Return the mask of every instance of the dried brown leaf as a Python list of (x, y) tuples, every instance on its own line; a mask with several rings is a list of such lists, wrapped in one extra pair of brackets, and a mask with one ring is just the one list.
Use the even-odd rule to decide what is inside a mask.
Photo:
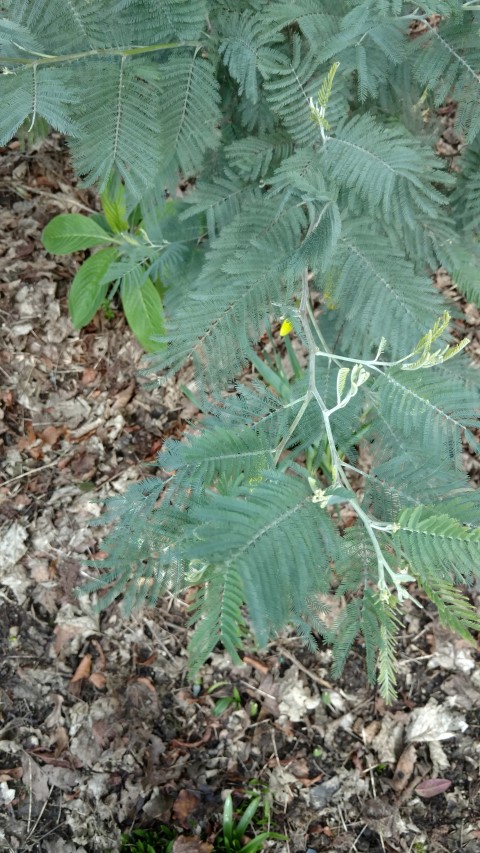
[(96, 379), (97, 375), (97, 371), (91, 367), (86, 367), (82, 374), (81, 380), (82, 384), (87, 385), (91, 383)]
[(64, 726), (58, 726), (54, 732), (51, 740), (55, 747), (55, 756), (58, 757), (64, 753), (68, 749), (69, 745), (69, 739), (67, 731)]
[(213, 849), (213, 845), (208, 842), (203, 842), (197, 837), (185, 836), (181, 835), (176, 838), (173, 844), (172, 853), (210, 853)]
[(392, 787), (395, 792), (399, 793), (404, 789), (412, 774), (416, 761), (417, 755), (415, 747), (411, 743), (403, 751), (397, 763), (392, 782)]
[(104, 652), (101, 645), (100, 644), (97, 639), (92, 639), (92, 643), (97, 650), (98, 653), (100, 658), (100, 667), (102, 671), (105, 671), (106, 667), (106, 660)]
[(154, 651), (144, 660), (138, 660), (137, 662), (137, 666), (150, 666), (156, 661), (157, 657), (157, 653), (158, 652)]
[(89, 678), (89, 682), (93, 684), (97, 689), (103, 689), (106, 685), (106, 677), (104, 673), (98, 672), (93, 672)]
[(261, 674), (265, 676), (268, 674), (269, 670), (267, 666), (258, 660), (247, 655), (244, 655), (243, 660), (243, 664), (252, 666), (255, 669)]
[(70, 681), (71, 684), (78, 682), (89, 677), (91, 669), (92, 662), (92, 658), (91, 654), (86, 654), (82, 659), (76, 669), (75, 672)]
[(423, 798), (431, 798), (447, 791), (452, 786), (452, 781), (444, 778), (435, 778), (433, 779), (427, 779), (422, 782), (415, 788), (415, 792)]
[(180, 792), (173, 806), (172, 811), (175, 820), (185, 829), (191, 828), (192, 824), (195, 820), (194, 814), (199, 808), (201, 804), (201, 799), (200, 794), (193, 790), (183, 789)]
[(45, 427), (45, 429), (41, 432), (40, 436), (43, 442), (51, 446), (55, 445), (62, 434), (64, 430), (62, 428), (58, 428), (52, 425)]
[(21, 779), (23, 775), (23, 768), (20, 766), (16, 767), (10, 768), (5, 768), (0, 771), (0, 782), (6, 782)]
[(147, 677), (140, 676), (135, 679), (138, 684), (141, 684), (147, 687), (149, 691), (155, 694), (156, 696), (156, 691), (155, 687), (152, 682), (152, 681)]
[(135, 388), (135, 380), (132, 380), (127, 387), (123, 389), (117, 393), (115, 401), (112, 407), (112, 411), (117, 411), (125, 407), (130, 401), (133, 395)]
[(172, 746), (176, 746), (184, 749), (188, 749), (197, 748), (210, 740), (212, 730), (209, 725), (202, 736), (202, 738), (193, 742), (188, 742), (177, 739), (173, 739), (170, 743)]

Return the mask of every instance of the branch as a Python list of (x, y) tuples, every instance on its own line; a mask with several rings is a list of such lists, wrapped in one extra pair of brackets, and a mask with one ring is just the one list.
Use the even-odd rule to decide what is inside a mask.
[[(182, 42), (177, 42), (161, 43), (153, 45), (129, 47), (99, 48), (81, 52), (63, 55), (52, 55), (35, 52), (35, 58), (10, 57), (0, 56), (0, 64), (5, 65), (19, 65), (23, 67), (28, 67), (72, 62), (92, 57), (102, 58), (111, 56), (114, 57), (119, 56), (124, 58), (128, 56), (134, 56), (162, 50), (168, 50), (189, 47), (194, 47), (198, 48), (202, 46), (198, 41), (186, 41)], [(25, 50), (21, 45), (15, 44), (20, 50)]]

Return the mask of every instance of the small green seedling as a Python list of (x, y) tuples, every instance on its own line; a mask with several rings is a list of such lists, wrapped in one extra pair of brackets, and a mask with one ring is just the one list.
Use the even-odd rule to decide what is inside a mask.
[(230, 792), (224, 802), (222, 833), (217, 839), (215, 845), (215, 851), (227, 853), (258, 853), (263, 847), (266, 841), (273, 840), (285, 841), (286, 837), (281, 834), (269, 831), (261, 832), (252, 839), (246, 838), (246, 832), (261, 804), (261, 797), (256, 797), (251, 800), (239, 821), (235, 825), (233, 814), (233, 802)]
[(136, 829), (129, 833), (122, 834), (122, 842), (121, 853), (171, 853), (177, 832), (172, 828), (165, 825), (158, 829)]
[(209, 688), (207, 692), (208, 694), (212, 694), (217, 690), (226, 686), (231, 687), (231, 693), (221, 697), (215, 703), (213, 711), (214, 716), (219, 717), (228, 709), (237, 710), (241, 707), (241, 696), (236, 686), (232, 686), (228, 681), (222, 681), (216, 683)]
[(127, 214), (124, 188), (120, 182), (112, 179), (101, 197), (103, 213), (88, 217), (78, 213), (58, 215), (51, 220), (43, 231), (42, 239), (45, 249), (52, 254), (65, 254), (95, 248), (95, 252), (84, 261), (77, 271), (70, 288), (68, 298), (69, 313), (74, 327), (78, 329), (87, 326), (101, 307), (107, 320), (115, 316), (111, 308), (112, 299), (118, 291), (128, 324), (141, 346), (148, 352), (156, 352), (166, 345), (157, 339), (165, 334), (164, 313), (162, 301), (162, 287), (158, 278), (150, 274), (151, 261), (162, 247), (152, 243), (143, 229), (138, 207)]

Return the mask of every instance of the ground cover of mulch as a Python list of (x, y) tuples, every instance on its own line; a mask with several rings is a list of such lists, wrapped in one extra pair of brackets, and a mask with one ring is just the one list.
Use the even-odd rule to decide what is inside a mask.
[[(146, 390), (137, 374), (142, 354), (119, 312), (108, 321), (101, 313), (80, 333), (71, 328), (66, 305), (68, 285), (83, 255), (51, 258), (39, 242), (42, 228), (57, 212), (90, 212), (98, 208), (95, 193), (77, 188), (62, 140), (54, 136), (23, 151), (16, 141), (0, 152), (0, 258), (2, 341), (0, 353), (0, 434), (2, 461), (0, 492), (0, 849), (44, 853), (119, 851), (121, 830), (167, 824), (182, 835), (173, 850), (206, 853), (220, 827), (223, 797), (230, 790), (238, 807), (257, 793), (269, 799), (271, 827), (289, 840), (270, 844), (274, 851), (415, 851), (480, 851), (480, 675), (478, 650), (441, 628), (427, 601), (423, 611), (407, 606), (399, 650), (399, 700), (388, 708), (366, 680), (362, 645), (358, 643), (339, 682), (330, 681), (328, 649), (311, 654), (288, 632), (262, 652), (250, 645), (242, 667), (234, 667), (226, 655), (215, 652), (194, 685), (186, 678), (186, 604), (169, 598), (127, 620), (115, 603), (99, 616), (75, 591), (83, 576), (82, 560), (100, 553), (102, 528), (86, 524), (101, 513), (97, 500), (122, 491), (141, 476), (167, 436), (180, 436), (195, 411), (179, 388), (189, 375), (159, 391)], [(472, 337), (472, 358), (480, 352), (479, 312), (468, 304), (458, 332)], [(478, 483), (479, 463), (466, 456), (466, 464)], [(459, 300), (445, 275), (437, 284)]]

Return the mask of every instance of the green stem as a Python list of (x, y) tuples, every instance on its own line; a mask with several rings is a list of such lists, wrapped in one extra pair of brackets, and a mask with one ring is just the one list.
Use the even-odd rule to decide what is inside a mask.
[(300, 422), (313, 395), (309, 390), (306, 395), (300, 408), (286, 435), (282, 440), (275, 453), (275, 465), (278, 464), (279, 459), (289, 440)]
[[(34, 65), (40, 66), (45, 65), (76, 61), (92, 57), (114, 57), (119, 56), (124, 57), (131, 56), (163, 50), (167, 50), (188, 47), (200, 47), (201, 43), (194, 41), (186, 41), (182, 42), (177, 42), (161, 43), (153, 45), (130, 47), (100, 48), (60, 56), (39, 53), (35, 53), (34, 58), (6, 57), (0, 57), (0, 64), (6, 65), (10, 65), (14, 64), (28, 67)], [(16, 46), (23, 50), (20, 44)]]

